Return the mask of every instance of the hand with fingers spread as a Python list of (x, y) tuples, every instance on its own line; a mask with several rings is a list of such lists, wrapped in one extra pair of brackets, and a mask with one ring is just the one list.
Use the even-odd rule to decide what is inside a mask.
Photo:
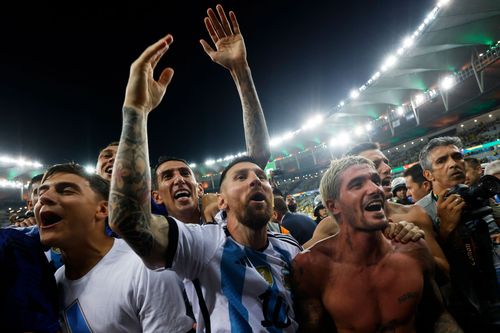
[(462, 211), (465, 205), (465, 202), (461, 196), (457, 194), (452, 194), (446, 197), (446, 195), (449, 189), (446, 189), (440, 193), (437, 202), (437, 215), (440, 221), (440, 227), (439, 234), (442, 239), (446, 240), (450, 233), (456, 228), (460, 221), (461, 217)]
[(174, 72), (172, 68), (167, 68), (162, 71), (158, 80), (154, 80), (154, 70), (159, 61), (169, 48), (173, 41), (173, 37), (169, 34), (152, 45), (147, 48), (133, 63), (130, 68), (130, 72), (129, 79), (126, 90), (126, 94), (124, 104), (124, 108), (131, 108), (147, 113), (154, 109), (161, 101), (173, 76)]
[(247, 65), (246, 54), (246, 49), (235, 14), (231, 11), (229, 12), (230, 24), (222, 6), (217, 4), (216, 9), (218, 16), (215, 13), (210, 7), (207, 11), (208, 16), (204, 20), (205, 26), (215, 46), (215, 51), (209, 43), (202, 39), (201, 38), (200, 42), (204, 50), (211, 59), (215, 62), (232, 71), (236, 65)]
[(402, 243), (406, 243), (410, 241), (417, 241), (425, 236), (425, 232), (413, 223), (406, 221), (400, 221), (396, 223), (390, 222), (386, 229), (384, 230), (384, 234), (386, 238)]

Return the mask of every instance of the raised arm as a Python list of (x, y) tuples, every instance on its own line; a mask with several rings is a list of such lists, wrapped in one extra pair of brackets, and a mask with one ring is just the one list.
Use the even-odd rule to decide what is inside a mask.
[(245, 137), (247, 153), (254, 158), (263, 169), (265, 167), (271, 155), (269, 142), (269, 136), (264, 116), (252, 77), (250, 68), (247, 61), (245, 44), (234, 12), (230, 11), (229, 16), (231, 21), (231, 25), (221, 5), (217, 5), (216, 9), (218, 17), (212, 9), (207, 10), (208, 17), (204, 19), (206, 28), (215, 46), (215, 51), (206, 40), (201, 39), (200, 42), (204, 50), (211, 59), (225, 68), (229, 70), (238, 90), (242, 106)]
[(124, 238), (131, 247), (143, 260), (146, 265), (151, 268), (163, 267), (165, 263), (165, 256), (168, 243), (168, 224), (165, 218), (161, 216), (152, 215), (150, 205), (151, 179), (148, 154), (147, 131), (147, 116), (160, 103), (171, 80), (174, 72), (171, 68), (164, 69), (156, 81), (153, 76), (154, 70), (158, 62), (168, 49), (173, 41), (172, 35), (168, 35), (154, 44), (148, 47), (131, 66), (123, 108), (123, 120), (122, 131), (112, 177), (109, 205), (109, 224), (113, 230)]

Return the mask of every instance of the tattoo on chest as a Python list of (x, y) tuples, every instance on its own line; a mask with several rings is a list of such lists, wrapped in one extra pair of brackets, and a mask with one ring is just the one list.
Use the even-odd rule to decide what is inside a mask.
[(404, 294), (398, 298), (399, 303), (401, 304), (410, 300), (417, 298), (418, 294), (417, 292), (409, 292)]

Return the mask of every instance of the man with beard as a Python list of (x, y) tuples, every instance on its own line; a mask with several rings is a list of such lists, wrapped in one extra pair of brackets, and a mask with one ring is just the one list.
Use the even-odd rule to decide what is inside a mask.
[(350, 156), (333, 162), (321, 179), (320, 190), (325, 206), (338, 222), (340, 232), (298, 255), (294, 260), (293, 273), (296, 301), (298, 305), (301, 330), (305, 332), (394, 332), (461, 332), (451, 316), (443, 309), (433, 277), (434, 262), (423, 241), (404, 244), (387, 240), (381, 232), (389, 225), (384, 211), (385, 199), (380, 176), (372, 162), (362, 156)]
[(483, 173), (483, 172), (480, 161), (476, 158), (470, 157), (466, 157), (468, 158), (464, 158), (465, 166), (465, 174), (466, 176), (464, 184), (468, 186), (473, 186), (477, 184), (479, 180)]
[[(259, 162), (249, 157), (233, 161), (225, 170), (221, 177), (219, 207), (225, 210), (227, 217), (227, 226), (213, 225), (186, 224), (172, 218), (152, 214), (150, 206), (150, 177), (147, 138), (147, 116), (160, 102), (173, 75), (173, 70), (169, 68), (163, 70), (157, 82), (153, 77), (153, 70), (161, 57), (173, 43), (173, 37), (168, 35), (151, 46), (132, 64), (123, 109), (123, 128), (113, 173), (110, 200), (110, 226), (124, 238), (150, 268), (158, 269), (170, 267), (181, 277), (192, 280), (202, 296), (199, 311), (195, 311), (198, 330), (245, 332), (272, 330), (294, 332), (298, 326), (294, 319), (289, 280), (292, 259), (301, 249), (293, 238), (282, 235), (267, 234), (266, 228), (272, 214), (272, 189)], [(190, 203), (193, 193), (189, 193), (184, 180), (192, 175), (183, 162), (171, 161), (180, 163), (160, 172), (161, 179), (169, 180), (178, 179), (169, 192), (183, 206)], [(205, 21), (213, 41), (220, 48), (219, 37), (241, 38), (237, 21), (233, 12), (229, 13), (234, 33), (230, 31), (228, 21), (221, 7), (216, 6), (223, 25), (216, 21), (214, 11), (208, 10), (209, 17)], [(242, 68), (238, 65), (230, 70), (237, 78)], [(205, 43), (204, 49), (215, 58), (214, 51)], [(267, 143), (251, 148), (265, 150)], [(246, 81), (246, 90), (251, 89)]]
[[(400, 228), (406, 224), (406, 221), (413, 223), (424, 231), (427, 244), (436, 262), (437, 266), (445, 276), (448, 274), (449, 266), (444, 254), (436, 240), (434, 234), (432, 222), (423, 208), (415, 205), (411, 206), (406, 206), (388, 201), (384, 206), (385, 213), (389, 221), (402, 223), (390, 224), (390, 228), (385, 231), (385, 234), (391, 234), (394, 228)], [(391, 186), (391, 169), (387, 158), (380, 149), (379, 144), (368, 142), (359, 144), (351, 149), (346, 155), (351, 156), (359, 155), (372, 161), (381, 179), (381, 183), (386, 201), (392, 197)], [(319, 224), (315, 231), (313, 238), (308, 243), (304, 244), (304, 248), (307, 248), (319, 241), (334, 234), (338, 231), (338, 227), (333, 218), (327, 218)], [(396, 241), (407, 242), (411, 239), (410, 237), (411, 233), (406, 237), (403, 229), (395, 239)]]

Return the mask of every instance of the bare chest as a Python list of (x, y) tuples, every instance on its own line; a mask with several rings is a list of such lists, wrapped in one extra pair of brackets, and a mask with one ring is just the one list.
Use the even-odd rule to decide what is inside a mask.
[(339, 331), (343, 328), (358, 332), (388, 332), (397, 327), (413, 327), (416, 310), (421, 298), (424, 284), (423, 275), (418, 265), (412, 265), (412, 260), (393, 260), (371, 266), (356, 266), (345, 264), (333, 264), (329, 280), (323, 293), (323, 303), (335, 322)]

